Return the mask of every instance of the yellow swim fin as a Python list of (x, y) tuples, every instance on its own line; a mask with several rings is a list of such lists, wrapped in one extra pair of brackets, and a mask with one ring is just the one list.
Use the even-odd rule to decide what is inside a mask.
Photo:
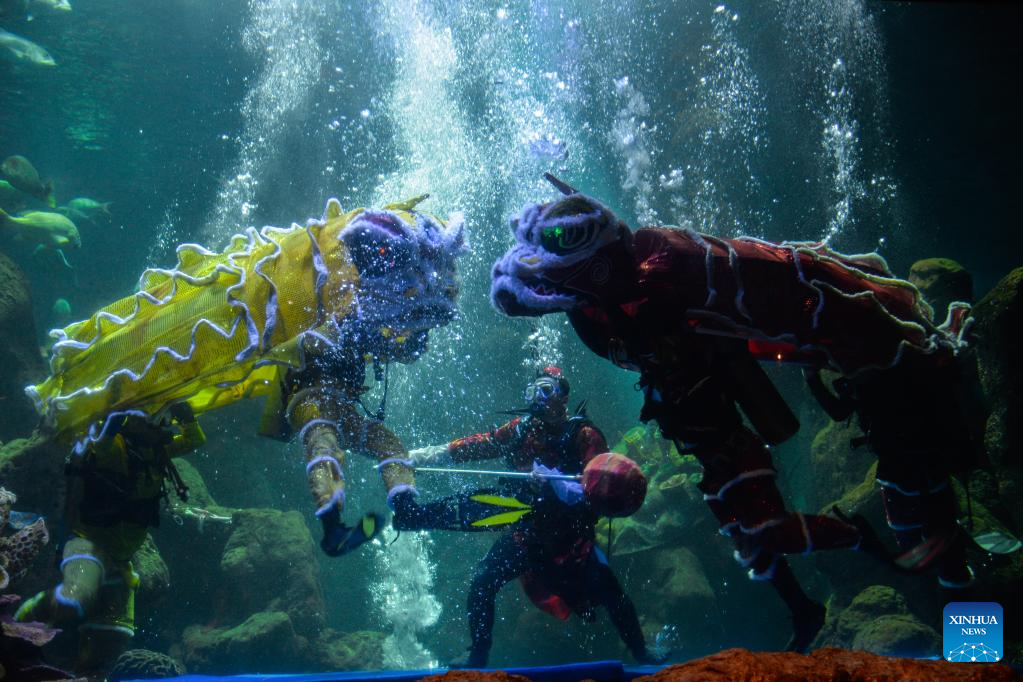
[(469, 499), (474, 501), (494, 506), (511, 508), (516, 509), (522, 509), (531, 510), (530, 506), (513, 497), (502, 496), (487, 494), (472, 495)]
[(498, 526), (513, 524), (532, 511), (531, 507), (514, 511), (504, 512), (488, 517), (474, 521), (470, 525), (478, 528)]

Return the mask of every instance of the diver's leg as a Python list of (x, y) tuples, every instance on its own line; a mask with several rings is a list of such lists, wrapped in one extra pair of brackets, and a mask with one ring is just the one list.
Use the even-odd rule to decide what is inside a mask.
[[(775, 472), (769, 451), (759, 437), (744, 428), (723, 439), (722, 446), (712, 457), (704, 456), (705, 477), (700, 486), (704, 493), (704, 499), (721, 524), (721, 532), (732, 537), (736, 545), (735, 559), (742, 565), (749, 568), (750, 579), (769, 581), (792, 613), (794, 635), (786, 648), (795, 651), (805, 651), (823, 625), (826, 609), (805, 594), (780, 551), (806, 551), (813, 548), (812, 536), (803, 516), (789, 513), (774, 482)], [(836, 520), (821, 534), (835, 546), (851, 546), (859, 540), (859, 534), (855, 527)]]
[(298, 432), (305, 456), (308, 485), (316, 507), (316, 515), (322, 519), (327, 516), (339, 518), (344, 505), (345, 495), (345, 483), (343, 470), (344, 452), (338, 433), (342, 433), (337, 406), (338, 395), (332, 391), (316, 388), (302, 390), (292, 398), (288, 408), (288, 415), (292, 428)]
[(878, 452), (877, 480), (880, 486), (887, 520), (903, 553), (897, 563), (911, 570), (921, 570), (933, 564), (937, 565), (940, 586), (957, 591), (972, 585), (973, 573), (967, 561), (966, 550), (967, 539), (958, 524), (959, 506), (947, 472), (939, 463), (953, 460), (954, 454), (936, 449), (909, 453), (903, 450)]
[(101, 590), (99, 603), (95, 613), (79, 626), (79, 649), (75, 671), (80, 675), (100, 677), (108, 672), (122, 652), (128, 647), (135, 633), (134, 602), (140, 578), (129, 561), (110, 563), (107, 577)]
[[(793, 620), (793, 633), (786, 647), (786, 651), (806, 652), (824, 624), (826, 613), (826, 608), (806, 595), (794, 574), (786, 558), (781, 555), (773, 555), (763, 552), (751, 569), (751, 575), (756, 579), (768, 579), (791, 612)], [(766, 568), (761, 569), (762, 564), (767, 564)]]
[(624, 591), (612, 570), (594, 550), (588, 557), (584, 566), (584, 579), (587, 593), (591, 599), (605, 607), (614, 626), (635, 660), (640, 663), (661, 663), (667, 658), (648, 651), (635, 607), (632, 601)]
[(460, 661), (458, 666), (478, 668), (486, 665), (492, 644), (492, 635), (496, 598), (499, 591), (505, 584), (524, 573), (528, 567), (527, 550), (509, 534), (500, 537), (476, 568), (469, 592), (467, 606), (471, 643), (467, 657), (464, 663)]
[(64, 624), (82, 620), (95, 611), (106, 571), (105, 554), (90, 540), (80, 537), (74, 537), (65, 544), (61, 565), (62, 581), (54, 588), (40, 593), (22, 605), (15, 617), (20, 621), (40, 621), (52, 624)]
[(453, 496), (422, 504), (416, 502), (414, 494), (410, 491), (401, 491), (391, 499), (391, 505), (394, 511), (393, 525), (396, 530), (462, 530), (458, 512), (459, 496)]
[(345, 553), (344, 543), (350, 532), (343, 524), (341, 518), (345, 500), (345, 480), (343, 471), (344, 453), (340, 437), (345, 431), (340, 423), (339, 402), (344, 396), (337, 392), (326, 388), (308, 388), (300, 391), (292, 397), (288, 407), (288, 418), (292, 429), (298, 431), (306, 462), (307, 481), (316, 509), (316, 515), (320, 520), (323, 527), (323, 537), (320, 544), (324, 552), (333, 557)]
[(387, 503), (391, 508), (396, 510), (394, 502), (396, 496), (403, 495), (414, 497), (418, 495), (415, 483), (413, 462), (409, 459), (407, 451), (400, 439), (381, 422), (373, 419), (366, 419), (361, 433), (357, 435), (358, 449), (376, 458), (387, 493)]

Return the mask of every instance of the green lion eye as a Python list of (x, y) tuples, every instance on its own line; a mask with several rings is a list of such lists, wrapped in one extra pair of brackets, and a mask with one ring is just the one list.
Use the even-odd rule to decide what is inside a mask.
[(567, 230), (563, 226), (545, 227), (541, 234), (541, 243), (545, 250), (555, 253), (562, 253), (570, 249), (567, 238)]

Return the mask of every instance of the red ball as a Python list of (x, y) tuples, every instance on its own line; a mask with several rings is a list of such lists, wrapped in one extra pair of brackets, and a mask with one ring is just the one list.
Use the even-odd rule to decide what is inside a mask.
[(594, 457), (586, 466), (581, 477), (585, 499), (599, 515), (611, 517), (623, 517), (632, 515), (642, 506), (647, 490), (647, 480), (639, 466), (632, 460), (624, 455), (608, 452)]

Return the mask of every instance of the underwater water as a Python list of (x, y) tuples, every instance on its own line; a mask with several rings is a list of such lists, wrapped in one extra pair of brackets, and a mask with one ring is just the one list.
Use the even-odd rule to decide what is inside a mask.
[[(644, 398), (637, 377), (589, 351), (563, 314), (510, 319), (490, 305), (491, 267), (514, 243), (507, 224), (525, 205), (553, 201), (558, 193), (542, 176), (547, 171), (602, 202), (631, 227), (672, 224), (716, 237), (820, 242), (844, 254), (879, 253), (900, 279), (922, 258), (952, 258), (970, 272), (976, 301), (1018, 265), (1019, 106), (1014, 77), (1022, 55), (1009, 33), (1022, 14), (1010, 3), (883, 2), (874, 0), (558, 1), (330, 0), (72, 0), (72, 10), (0, 0), (0, 51), (0, 158), (23, 155), (53, 188), (55, 205), (16, 187), (0, 195), (0, 207), (12, 216), (61, 209), (76, 225), (81, 245), (45, 242), (0, 222), (0, 254), (24, 274), (33, 324), (0, 331), (11, 347), (48, 350), (48, 329), (64, 327), (135, 291), (145, 268), (173, 268), (178, 245), (191, 242), (219, 252), (247, 227), (304, 225), (325, 216), (328, 199), (336, 197), (344, 211), (431, 195), (418, 209), (442, 219), (461, 213), (467, 250), (457, 260), (457, 318), (431, 331), (428, 350), (415, 362), (388, 367), (385, 423), (408, 449), (440, 444), (497, 427), (523, 405), (523, 389), (543, 366), (558, 365), (611, 447), (637, 460), (650, 483), (645, 505), (635, 516), (611, 523), (610, 566), (635, 605), (648, 646), (679, 662), (733, 647), (779, 651), (791, 635), (789, 611), (764, 581), (750, 581), (702, 500), (700, 464), (638, 421)], [(169, 495), (143, 561), (131, 647), (169, 654), (197, 674), (444, 667), (470, 644), (466, 601), (476, 566), (501, 534), (392, 530), (346, 556), (329, 558), (317, 547), (323, 530), (309, 498), (302, 444), (259, 437), (261, 398), (199, 414), (207, 442), (177, 465), (192, 492), (188, 503)], [(852, 580), (843, 550), (791, 560), (796, 574), (813, 599), (834, 604), (820, 643), (906, 655), (940, 655), (938, 624), (946, 600), (933, 575), (907, 576), (856, 563)], [(771, 450), (788, 508), (816, 513), (861, 487), (874, 457), (844, 445), (859, 432), (826, 416), (807, 394), (798, 368), (778, 363), (767, 370), (801, 423), (800, 433)], [(0, 485), (19, 495), (19, 510), (46, 515), (52, 544), (10, 590), (26, 598), (59, 582), (51, 550), (61, 532), (64, 443), (31, 458), (40, 475), (4, 473), (36, 426), (24, 396), (8, 386), (42, 382), (48, 367), (12, 349), (3, 382)], [(560, 621), (538, 610), (513, 579), (498, 593), (490, 666), (630, 658), (606, 613)], [(386, 491), (371, 459), (352, 452), (345, 461), (345, 522), (386, 509)], [(1017, 520), (1014, 479), (999, 468), (974, 495), (1009, 533)], [(861, 634), (839, 611), (878, 584), (887, 590), (864, 610), (902, 621), (906, 630)], [(422, 502), (476, 488), (491, 479), (465, 474), (420, 473), (415, 481)], [(1018, 559), (977, 554), (970, 561), (980, 578), (1010, 594), (1023, 572)], [(78, 646), (72, 626), (45, 648), (49, 663), (74, 669)], [(365, 404), (374, 410), (386, 391), (369, 370)], [(1009, 381), (985, 383), (986, 406), (1016, 404), (997, 392)], [(869, 500), (871, 521), (887, 534), (876, 490)], [(53, 64), (24, 53), (24, 40), (46, 49)], [(111, 203), (106, 209), (70, 203), (76, 197)], [(597, 543), (608, 550), (607, 521), (600, 521)], [(995, 464), (1014, 471), (1015, 459), (999, 456)], [(477, 467), (504, 469), (501, 459)]]

